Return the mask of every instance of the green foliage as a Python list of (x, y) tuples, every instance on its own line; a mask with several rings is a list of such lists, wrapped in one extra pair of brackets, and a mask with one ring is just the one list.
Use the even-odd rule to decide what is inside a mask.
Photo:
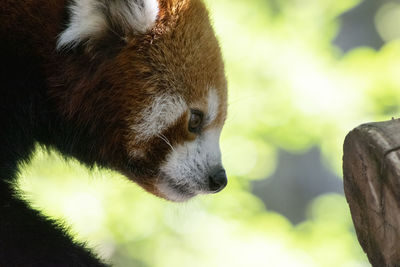
[(229, 117), (222, 138), (224, 160), (230, 179), (229, 188), (214, 196), (204, 196), (185, 204), (173, 204), (153, 197), (117, 174), (99, 170), (91, 174), (75, 162), (66, 163), (57, 156), (38, 151), (33, 163), (21, 174), (20, 185), (36, 207), (40, 207), (48, 214), (66, 220), (79, 240), (90, 240), (90, 245), (103, 256), (112, 260), (116, 266), (184, 267), (289, 266), (368, 266), (366, 258), (358, 245), (345, 199), (338, 195), (325, 195), (316, 199), (309, 208), (308, 220), (295, 227), (281, 215), (268, 211), (259, 200), (249, 192), (249, 180), (262, 179), (273, 173), (276, 163), (276, 151), (278, 147), (294, 151), (300, 151), (319, 145), (333, 170), (340, 174), (342, 144), (345, 134), (359, 124), (368, 121), (388, 119), (398, 114), (400, 98), (400, 42), (392, 41), (378, 51), (366, 48), (357, 48), (345, 54), (331, 44), (339, 29), (338, 16), (359, 2), (351, 0), (286, 0), (282, 1), (240, 0), (209, 0), (208, 3), (225, 57), (230, 93)]

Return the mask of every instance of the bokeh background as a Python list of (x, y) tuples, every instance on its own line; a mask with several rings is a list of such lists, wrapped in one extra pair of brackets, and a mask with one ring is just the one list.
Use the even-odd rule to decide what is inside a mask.
[(211, 16), (224, 53), (230, 93), (229, 116), (222, 137), (223, 160), (229, 176), (229, 186), (217, 195), (199, 197), (187, 203), (176, 204), (155, 198), (116, 173), (102, 170), (89, 171), (72, 160), (67, 162), (54, 153), (45, 153), (39, 149), (32, 164), (25, 166), (18, 185), (34, 206), (70, 225), (70, 230), (77, 240), (89, 240), (88, 245), (116, 266), (161, 267), (189, 267), (333, 266), (370, 266), (357, 241), (346, 200), (343, 195), (341, 166), (342, 146), (346, 133), (361, 123), (389, 119), (398, 116), (400, 104), (400, 41), (400, 2), (384, 0), (207, 0)]

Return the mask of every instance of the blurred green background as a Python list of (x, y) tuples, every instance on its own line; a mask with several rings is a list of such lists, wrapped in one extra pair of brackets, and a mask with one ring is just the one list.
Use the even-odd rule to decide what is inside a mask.
[(33, 205), (47, 214), (66, 221), (77, 240), (89, 240), (89, 246), (116, 266), (183, 267), (333, 266), (370, 266), (356, 239), (348, 207), (343, 195), (341, 167), (342, 145), (346, 133), (363, 122), (391, 119), (399, 114), (400, 88), (400, 1), (368, 0), (208, 0), (207, 4), (224, 53), (230, 92), (229, 116), (222, 137), (223, 160), (229, 176), (229, 186), (217, 195), (199, 197), (187, 203), (175, 204), (153, 197), (118, 174), (101, 170), (89, 171), (74, 161), (65, 162), (57, 155), (38, 151), (34, 160), (21, 174), (19, 185)]

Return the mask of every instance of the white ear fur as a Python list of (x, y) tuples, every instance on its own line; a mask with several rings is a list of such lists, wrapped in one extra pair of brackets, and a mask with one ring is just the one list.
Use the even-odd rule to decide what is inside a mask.
[(153, 27), (155, 21), (159, 12), (158, 4), (157, 0), (120, 0), (114, 1), (109, 1), (109, 9), (111, 17), (126, 31), (134, 30), (140, 33), (144, 33)]
[[(116, 25), (126, 34), (130, 32), (144, 33), (153, 27), (159, 12), (158, 0), (74, 0), (69, 8), (71, 17), (67, 27), (59, 36), (57, 44), (58, 49), (66, 47), (73, 47), (83, 41), (93, 39), (98, 39), (106, 31)], [(107, 25), (111, 21), (114, 25)]]
[(57, 48), (60, 49), (64, 47), (73, 47), (82, 41), (105, 30), (107, 26), (106, 20), (101, 10), (101, 2), (94, 0), (74, 0), (69, 8), (70, 14), (70, 20), (68, 26), (61, 34), (58, 39)]

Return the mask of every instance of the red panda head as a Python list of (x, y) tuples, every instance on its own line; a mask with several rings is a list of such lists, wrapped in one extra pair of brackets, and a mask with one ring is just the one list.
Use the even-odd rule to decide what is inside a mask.
[(78, 125), (89, 125), (89, 135), (96, 139), (97, 148), (90, 147), (90, 152), (96, 154), (94, 161), (108, 167), (118, 170), (155, 195), (174, 201), (183, 201), (198, 194), (218, 192), (225, 187), (227, 180), (221, 161), (219, 138), (226, 116), (227, 103), (226, 80), (219, 46), (209, 20), (207, 11), (202, 0), (74, 0), (70, 8), (70, 16), (66, 27), (58, 37), (58, 49), (67, 59), (60, 75), (64, 77), (63, 85), (67, 84), (68, 93), (63, 93), (63, 113)]

